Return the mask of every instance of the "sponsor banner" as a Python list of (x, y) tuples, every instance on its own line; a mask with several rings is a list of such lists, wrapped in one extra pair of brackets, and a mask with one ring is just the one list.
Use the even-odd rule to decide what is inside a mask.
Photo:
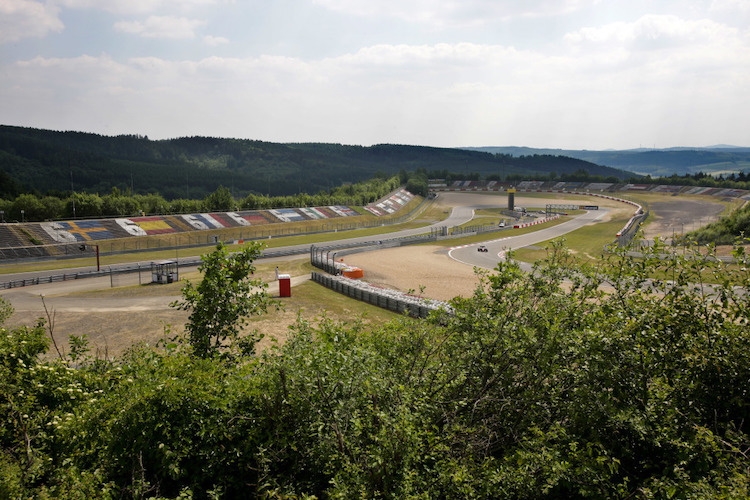
[(119, 226), (129, 234), (133, 236), (145, 236), (148, 234), (144, 229), (137, 225), (137, 223), (132, 220), (128, 219), (119, 218), (114, 220)]
[(583, 205), (579, 206), (579, 209), (584, 210), (589, 210), (593, 211), (595, 210), (599, 210), (599, 206), (593, 205)]
[(384, 211), (377, 207), (369, 206), (365, 207), (365, 209), (373, 214), (377, 216), (381, 216), (386, 215)]
[(55, 241), (59, 243), (73, 243), (79, 241), (76, 237), (65, 229), (61, 224), (56, 222), (54, 223), (45, 222), (40, 224), (43, 230)]
[(258, 212), (243, 214), (240, 216), (251, 225), (255, 226), (256, 225), (263, 225), (271, 223), (271, 221)]
[(294, 209), (275, 209), (273, 210), (269, 210), (269, 213), (276, 217), (280, 220), (284, 222), (292, 222), (303, 221), (306, 219)]
[[(98, 221), (78, 221), (76, 222), (62, 222), (52, 223), (53, 232), (58, 234), (61, 240), (50, 234), (56, 241), (64, 242), (81, 241), (87, 241), (109, 239), (113, 237), (112, 233)], [(73, 239), (66, 235), (63, 233), (68, 233)]]
[(207, 230), (211, 228), (200, 218), (193, 214), (189, 215), (182, 215), (181, 218), (194, 229), (199, 230)]
[(207, 213), (200, 214), (194, 214), (195, 219), (200, 221), (209, 228), (214, 229), (221, 229), (226, 227), (224, 224)]
[(318, 212), (310, 208), (299, 208), (298, 211), (308, 218), (311, 219), (315, 220), (325, 218)]
[(249, 226), (250, 222), (245, 219), (237, 213), (235, 212), (227, 212), (226, 215), (231, 221), (238, 225), (243, 226)]
[(343, 217), (355, 216), (359, 214), (350, 208), (346, 206), (328, 206), (327, 208), (338, 216)]
[(155, 217), (147, 217), (133, 218), (129, 219), (149, 235), (167, 234), (176, 232), (176, 230), (171, 226), (161, 217), (153, 216)]

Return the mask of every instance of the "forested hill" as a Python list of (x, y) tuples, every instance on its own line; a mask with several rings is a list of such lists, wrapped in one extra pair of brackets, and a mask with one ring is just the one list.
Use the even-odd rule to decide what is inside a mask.
[(494, 154), (508, 154), (516, 156), (541, 154), (546, 155), (562, 155), (655, 177), (703, 173), (710, 175), (723, 175), (742, 172), (750, 173), (750, 148), (721, 145), (713, 147), (698, 148), (639, 149), (602, 151), (584, 150), (540, 149), (518, 147), (483, 147), (466, 149)]
[(231, 189), (236, 198), (252, 193), (278, 196), (305, 192), (313, 194), (341, 184), (369, 179), (379, 172), (389, 175), (403, 171), (423, 169), (431, 173), (449, 172), (507, 177), (513, 174), (532, 175), (542, 173), (570, 174), (583, 170), (592, 175), (622, 179), (630, 177), (631, 173), (564, 156), (546, 155), (515, 156), (457, 149), (399, 145), (351, 146), (336, 144), (285, 144), (248, 140), (201, 137), (194, 137), (165, 140), (149, 140), (146, 136), (130, 135), (112, 137), (80, 132), (62, 132), (0, 125), (0, 180), (6, 193), (17, 187), (42, 193), (78, 191), (109, 193), (116, 186), (121, 192), (148, 193), (157, 192), (168, 199), (182, 198), (199, 199), (213, 192), (221, 185)]

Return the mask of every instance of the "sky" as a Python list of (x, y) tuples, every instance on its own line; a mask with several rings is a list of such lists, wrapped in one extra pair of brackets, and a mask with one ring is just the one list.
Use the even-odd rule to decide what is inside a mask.
[(507, 146), (598, 150), (727, 144), (750, 147), (750, 0), (0, 0), (0, 124), (98, 133), (104, 135), (137, 134), (158, 140), (196, 135), (281, 142), (324, 142), (367, 146), (382, 143), (446, 147)]

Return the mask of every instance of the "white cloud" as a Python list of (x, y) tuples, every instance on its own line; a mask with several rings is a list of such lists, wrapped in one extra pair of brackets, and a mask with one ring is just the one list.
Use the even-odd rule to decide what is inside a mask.
[(654, 46), (658, 48), (674, 47), (718, 42), (737, 37), (739, 31), (735, 29), (708, 19), (694, 20), (686, 20), (674, 15), (646, 15), (631, 23), (618, 22), (594, 28), (584, 28), (565, 37), (568, 42), (575, 43), (604, 44)]
[(203, 38), (204, 43), (209, 46), (213, 47), (229, 43), (229, 39), (222, 37), (217, 37), (209, 35), (205, 35)]
[(661, 16), (647, 15), (631, 23), (614, 23), (594, 28), (585, 28), (565, 36), (565, 48), (578, 57), (576, 64), (581, 70), (592, 73), (600, 73), (607, 68), (635, 72), (642, 81), (658, 84), (653, 78), (664, 78), (663, 85), (670, 78), (673, 85), (681, 85), (699, 78), (726, 78), (750, 67), (750, 38), (735, 28), (706, 19), (688, 20), (669, 15)]
[(750, 12), (750, 3), (746, 0), (713, 0), (710, 7), (710, 10), (715, 11), (730, 11), (747, 13)]
[(371, 17), (392, 17), (408, 21), (438, 26), (453, 25), (468, 25), (483, 24), (492, 20), (504, 20), (521, 17), (545, 17), (573, 12), (597, 4), (600, 0), (417, 0), (380, 0), (376, 2), (369, 0), (313, 0), (314, 3), (330, 10), (358, 16)]
[(145, 14), (162, 11), (166, 11), (187, 10), (195, 7), (208, 6), (226, 3), (234, 3), (234, 0), (52, 0), (65, 7), (79, 9), (93, 9), (105, 11), (118, 14)]
[(144, 22), (138, 21), (123, 21), (115, 23), (114, 28), (118, 31), (126, 33), (135, 34), (145, 37), (150, 38), (183, 39), (195, 37), (195, 29), (207, 23), (199, 20), (166, 16), (150, 16)]
[(58, 17), (58, 9), (53, 5), (31, 0), (1, 0), (0, 5), (0, 43), (14, 42), (25, 38), (42, 37), (50, 33), (61, 32), (64, 27), (62, 22)]

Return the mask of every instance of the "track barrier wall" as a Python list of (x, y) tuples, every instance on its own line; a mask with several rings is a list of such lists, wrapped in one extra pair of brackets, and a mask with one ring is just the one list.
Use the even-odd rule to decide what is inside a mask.
[(405, 313), (418, 318), (426, 318), (430, 313), (441, 310), (449, 314), (453, 314), (453, 310), (449, 303), (420, 297), (389, 289), (375, 286), (365, 282), (343, 276), (333, 275), (312, 271), (312, 280), (332, 290), (352, 298), (398, 313)]

